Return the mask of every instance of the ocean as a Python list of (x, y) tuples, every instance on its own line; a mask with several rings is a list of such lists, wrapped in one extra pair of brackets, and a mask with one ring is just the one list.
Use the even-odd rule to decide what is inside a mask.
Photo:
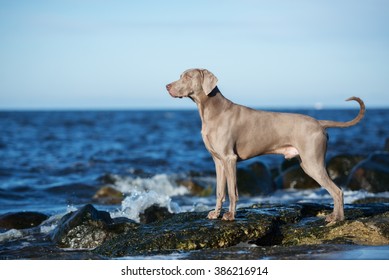
[[(122, 216), (139, 221), (139, 213), (149, 206), (156, 204), (167, 207), (170, 212), (201, 211), (212, 209), (215, 200), (214, 195), (204, 196), (191, 196), (186, 188), (177, 184), (177, 179), (195, 175), (211, 186), (215, 186), (214, 164), (202, 141), (201, 134), (201, 123), (197, 110), (129, 110), (127, 111), (0, 111), (0, 215), (12, 212), (35, 211), (48, 215), (53, 222), (41, 226), (41, 232), (48, 233), (54, 228), (59, 217), (88, 203), (93, 203), (96, 208), (107, 211), (114, 217)], [(366, 156), (378, 150), (382, 150), (389, 135), (389, 109), (368, 109), (365, 118), (357, 125), (346, 129), (332, 128), (328, 129), (329, 138), (327, 158), (342, 154), (349, 154)], [(270, 195), (242, 198), (238, 203), (238, 207), (264, 201), (268, 202), (331, 201), (329, 196), (322, 188), (313, 190), (280, 190)], [(92, 199), (97, 190), (104, 184), (106, 176), (115, 178), (115, 187), (124, 194), (124, 201), (118, 205), (99, 205)], [(358, 110), (314, 110), (302, 109), (300, 110), (280, 110), (305, 114), (321, 119), (344, 121), (350, 120), (356, 116)], [(16, 255), (21, 244), (17, 241), (23, 239), (23, 248), (35, 245), (32, 239), (26, 243), (26, 233), (15, 230), (1, 230), (0, 235), (0, 252), (5, 249), (4, 245), (13, 239)], [(283, 156), (267, 155), (244, 162), (237, 165), (243, 168), (252, 162), (261, 161), (271, 169), (276, 168), (284, 161)], [(348, 203), (355, 199), (375, 195), (368, 192), (345, 190), (345, 202)], [(388, 192), (379, 195), (389, 197)], [(27, 253), (23, 258), (31, 258)]]

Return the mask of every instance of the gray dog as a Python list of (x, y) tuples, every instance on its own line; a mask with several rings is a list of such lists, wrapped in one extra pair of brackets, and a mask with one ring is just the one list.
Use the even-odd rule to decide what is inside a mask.
[(360, 106), (360, 111), (356, 118), (347, 122), (339, 122), (323, 120), (317, 120), (311, 117), (299, 114), (269, 112), (256, 110), (236, 104), (225, 98), (216, 86), (218, 80), (212, 73), (204, 69), (191, 69), (184, 72), (178, 80), (167, 85), (166, 88), (172, 97), (189, 97), (197, 104), (202, 124), (201, 134), (206, 147), (212, 156), (216, 166), (217, 188), (217, 197), (215, 210), (208, 214), (209, 219), (218, 219), (225, 197), (227, 183), (230, 206), (228, 211), (223, 215), (222, 220), (234, 220), (238, 195), (236, 175), (236, 162), (265, 154), (282, 154), (287, 159), (299, 156), (301, 166), (305, 172), (329, 192), (334, 201), (334, 211), (326, 217), (326, 221), (333, 222), (344, 220), (343, 193), (341, 189), (335, 185), (328, 175), (325, 166), (325, 157), (327, 142), (327, 134), (325, 129), (329, 127), (338, 127), (342, 128), (352, 126), (359, 122), (364, 117), (365, 107), (363, 101), (355, 96), (346, 100), (356, 100)]

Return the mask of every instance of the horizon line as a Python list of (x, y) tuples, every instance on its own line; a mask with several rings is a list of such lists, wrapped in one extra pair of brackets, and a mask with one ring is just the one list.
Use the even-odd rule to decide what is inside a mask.
[[(0, 108), (0, 112), (21, 111), (19, 112), (26, 111), (197, 111), (196, 107), (191, 108), (189, 107), (146, 107), (140, 106), (138, 107), (32, 107), (28, 107)], [(334, 110), (359, 110), (359, 106), (354, 108), (347, 106), (332, 106), (317, 108), (313, 106), (281, 106), (277, 107), (271, 106), (265, 106), (261, 107), (253, 106), (249, 108), (252, 108), (258, 110), (272, 110), (276, 111), (283, 110), (313, 110), (317, 111)], [(367, 108), (368, 110), (372, 109), (381, 110), (389, 109), (389, 106), (382, 105), (384, 106), (370, 106)]]

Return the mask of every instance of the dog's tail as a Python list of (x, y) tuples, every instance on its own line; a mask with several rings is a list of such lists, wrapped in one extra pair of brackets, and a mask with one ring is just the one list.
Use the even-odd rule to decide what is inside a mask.
[(319, 122), (323, 128), (334, 127), (343, 128), (355, 125), (356, 124), (364, 117), (365, 111), (365, 105), (363, 101), (360, 98), (356, 97), (351, 97), (347, 99), (346, 100), (346, 101), (350, 101), (353, 100), (358, 102), (360, 106), (360, 110), (358, 114), (353, 120), (345, 122), (340, 122), (325, 120), (319, 120)]

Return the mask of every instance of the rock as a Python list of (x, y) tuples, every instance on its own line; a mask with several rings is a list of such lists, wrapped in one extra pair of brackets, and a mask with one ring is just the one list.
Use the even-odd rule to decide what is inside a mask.
[(389, 197), (368, 197), (364, 198), (358, 199), (352, 202), (354, 204), (362, 204), (379, 203), (389, 203)]
[(14, 213), (7, 213), (0, 216), (0, 228), (7, 229), (22, 229), (31, 228), (39, 225), (48, 218), (48, 216), (44, 214), (37, 212), (18, 212)]
[(233, 222), (227, 222), (219, 220), (206, 220), (207, 212), (202, 212), (180, 213), (163, 222), (151, 224), (139, 227), (138, 230), (129, 231), (125, 234), (116, 237), (106, 242), (95, 250), (96, 253), (106, 256), (115, 257), (135, 255), (144, 255), (170, 253), (177, 251), (186, 251), (213, 248), (223, 248), (236, 245), (240, 243), (253, 239), (257, 239), (268, 234), (272, 228), (272, 216), (252, 209), (244, 213), (240, 212), (237, 219)]
[(276, 183), (277, 189), (307, 189), (320, 188), (320, 185), (303, 171), (303, 170), (300, 166), (296, 165), (287, 169), (278, 176), (275, 181)]
[(100, 211), (96, 210), (92, 205), (88, 204), (76, 211), (69, 213), (62, 218), (51, 236), (52, 240), (60, 247), (77, 249), (82, 248), (94, 248), (118, 234), (125, 232), (138, 226), (135, 222), (124, 218), (112, 219), (108, 212)]
[(353, 190), (358, 190), (362, 189), (374, 193), (389, 191), (389, 153), (385, 152), (378, 152), (371, 155), (365, 160), (362, 161), (354, 167), (347, 183), (347, 187)]
[(347, 182), (350, 173), (353, 167), (363, 160), (363, 156), (358, 156), (350, 155), (344, 154), (346, 155), (338, 155), (334, 157), (331, 158), (327, 163), (327, 171), (330, 177), (334, 182), (336, 184), (339, 186), (345, 186)]
[(387, 138), (385, 142), (384, 151), (389, 152), (389, 138)]
[(213, 192), (213, 186), (202, 181), (192, 177), (193, 178), (175, 180), (177, 185), (186, 187), (189, 191), (191, 195), (206, 197), (212, 194)]
[(147, 224), (155, 222), (159, 222), (167, 219), (173, 216), (173, 214), (169, 212), (167, 208), (165, 207), (161, 207), (157, 205), (152, 205), (151, 207), (147, 208), (144, 212), (139, 215), (140, 217), (140, 223), (145, 224)]
[(119, 179), (120, 178), (116, 175), (111, 174), (107, 173), (108, 174), (105, 174), (100, 177), (99, 176), (99, 181), (103, 183), (103, 184), (107, 184), (114, 185)]
[(271, 172), (266, 165), (261, 162), (256, 162), (251, 164), (246, 168), (237, 168), (237, 180), (239, 195), (245, 196), (249, 196), (264, 195), (271, 193), (275, 190)]
[(300, 166), (300, 161), (298, 157), (296, 157), (289, 159), (285, 159), (282, 163), (280, 167), (280, 171), (282, 172), (285, 171), (291, 167)]
[(322, 244), (344, 244), (367, 245), (389, 245), (389, 205), (385, 204), (368, 204), (358, 207), (347, 207), (345, 213), (348, 220), (327, 226), (323, 226), (316, 221), (299, 223), (288, 227), (284, 227), (281, 233), (283, 237), (282, 244), (288, 246)]
[(110, 186), (102, 186), (96, 193), (93, 197), (93, 201), (100, 204), (120, 204), (124, 198), (123, 194), (121, 192)]
[(175, 214), (170, 219), (145, 225), (141, 225), (114, 237), (96, 248), (94, 252), (103, 256), (116, 257), (140, 255), (167, 254), (186, 251), (217, 250), (242, 244), (256, 244), (258, 248), (280, 246), (308, 246), (318, 244), (348, 244), (371, 245), (389, 245), (389, 204), (383, 204), (347, 205), (345, 212), (347, 221), (327, 225), (322, 217), (332, 211), (332, 206), (313, 203), (298, 203), (289, 205), (265, 205), (259, 204), (237, 210), (236, 221), (231, 222), (218, 220), (210, 220), (206, 219), (207, 212), (196, 212)]

